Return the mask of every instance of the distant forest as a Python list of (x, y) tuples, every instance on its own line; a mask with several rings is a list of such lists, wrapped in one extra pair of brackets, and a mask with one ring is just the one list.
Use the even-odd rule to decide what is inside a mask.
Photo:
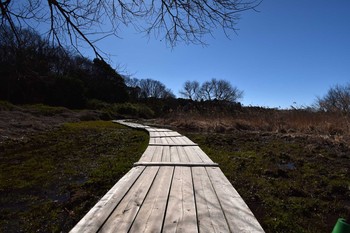
[(62, 106), (70, 108), (85, 108), (89, 100), (96, 100), (108, 103), (120, 103), (131, 102), (143, 98), (175, 98), (174, 94), (161, 83), (153, 79), (140, 80), (142, 89), (138, 86), (131, 87), (125, 84), (125, 78), (103, 60), (96, 58), (92, 61), (89, 59), (65, 49), (60, 46), (52, 45), (41, 37), (38, 33), (32, 30), (24, 29), (20, 31), (21, 43), (20, 45), (11, 30), (5, 27), (0, 33), (0, 99), (8, 101), (15, 104), (30, 104), (41, 103), (54, 106)]

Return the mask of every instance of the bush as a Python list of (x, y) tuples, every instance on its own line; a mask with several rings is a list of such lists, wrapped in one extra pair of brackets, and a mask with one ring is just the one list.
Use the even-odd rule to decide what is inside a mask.
[(4, 101), (0, 100), (0, 110), (3, 111), (11, 111), (17, 108), (16, 106), (7, 101)]
[(108, 107), (109, 106), (111, 105), (103, 101), (96, 99), (91, 99), (87, 101), (86, 106), (89, 109), (100, 110)]
[(128, 118), (145, 118), (149, 119), (154, 117), (154, 113), (150, 108), (146, 106), (141, 104), (129, 103), (124, 103), (122, 104), (116, 104), (110, 105), (104, 108), (103, 109), (104, 112), (108, 114), (113, 118), (117, 118), (121, 117)]
[(63, 113), (64, 112), (68, 111), (68, 109), (64, 107), (57, 107), (49, 106), (42, 104), (36, 104), (32, 105), (27, 105), (24, 107), (35, 112), (36, 114), (46, 116), (52, 116)]

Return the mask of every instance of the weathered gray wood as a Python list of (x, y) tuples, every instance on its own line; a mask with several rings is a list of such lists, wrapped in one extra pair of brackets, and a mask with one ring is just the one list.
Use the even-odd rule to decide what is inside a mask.
[(147, 148), (141, 157), (139, 161), (142, 162), (148, 162), (152, 161), (152, 159), (156, 149), (158, 148), (156, 147), (147, 147)]
[[(199, 163), (201, 162), (211, 164), (209, 163), (214, 163), (211, 161), (206, 160), (199, 156), (196, 152), (191, 149), (192, 148), (194, 147), (183, 147), (183, 150), (185, 154), (186, 152), (188, 159), (189, 157), (189, 161), (193, 162), (197, 162)], [(206, 161), (203, 161), (204, 160)]]
[(212, 184), (216, 192), (227, 221), (231, 232), (256, 233), (264, 231), (254, 216), (249, 208), (238, 193), (231, 184), (219, 168), (206, 168), (207, 171)]
[(201, 147), (197, 146), (195, 147), (190, 147), (190, 148), (195, 154), (196, 152), (198, 156), (201, 157), (201, 158), (203, 161), (208, 163), (213, 162), (200, 148)]
[(159, 169), (159, 167), (146, 167), (144, 171), (141, 176), (140, 176), (127, 194), (109, 217), (100, 230), (100, 232), (128, 232), (132, 224), (134, 219), (138, 212), (148, 192)]
[(148, 131), (153, 132), (175, 132), (173, 131), (168, 129), (154, 128), (147, 128)]
[(211, 163), (193, 162), (138, 162), (134, 163), (134, 166), (177, 166), (194, 167), (216, 167), (220, 166), (216, 163)]
[(144, 171), (145, 167), (137, 167), (132, 169), (117, 182), (101, 199), (78, 223), (71, 231), (71, 233), (80, 232), (97, 232), (104, 222), (112, 212), (126, 194), (130, 189), (143, 171)]
[(154, 162), (160, 162), (162, 158), (163, 148), (165, 147), (157, 146), (152, 159), (151, 161)]
[(186, 233), (198, 232), (196, 212), (192, 180), (191, 171), (189, 167), (175, 167), (174, 175), (169, 197), (168, 203), (167, 210), (164, 222), (163, 232), (188, 232)]
[(194, 143), (187, 137), (185, 135), (182, 139), (186, 142), (184, 143), (190, 144)]
[[(214, 163), (211, 161), (208, 162), (196, 153), (193, 149), (195, 147), (184, 147), (184, 150), (187, 155), (190, 159), (190, 161), (194, 161), (200, 163), (200, 162), (205, 163)], [(204, 162), (205, 160), (206, 162)]]
[(165, 212), (167, 204), (174, 167), (161, 167), (151, 188), (143, 203), (141, 208), (129, 232), (133, 233), (148, 232), (161, 232), (162, 226), (163, 221), (165, 216)]
[(185, 154), (183, 148), (185, 147), (179, 146), (176, 147), (177, 151), (177, 152), (179, 156), (180, 160), (182, 163), (187, 163), (191, 161), (188, 159), (186, 152)]
[(168, 146), (164, 146), (163, 148), (162, 161), (165, 162), (169, 162), (171, 161), (170, 154), (170, 147)]
[(170, 147), (170, 161), (173, 162), (179, 162), (181, 161), (179, 155), (178, 150), (177, 152), (177, 147)]
[(175, 137), (176, 139), (176, 137), (180, 138), (184, 136), (178, 135), (161, 135), (163, 136), (159, 135), (152, 135), (154, 136), (150, 136), (150, 138), (171, 138)]
[(166, 145), (170, 143), (169, 142), (168, 139), (170, 138), (158, 138), (160, 144)]
[(159, 143), (150, 143), (149, 146), (198, 146), (198, 145), (194, 143), (195, 144), (175, 144)]
[(197, 209), (197, 214), (199, 229), (200, 233), (225, 232), (230, 232), (223, 212), (220, 206), (220, 203), (216, 195), (216, 193), (212, 185), (205, 168), (203, 167), (193, 167), (192, 170)]

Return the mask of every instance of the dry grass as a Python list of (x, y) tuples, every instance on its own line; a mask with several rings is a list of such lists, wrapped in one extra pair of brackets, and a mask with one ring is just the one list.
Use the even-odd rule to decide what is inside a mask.
[(238, 131), (247, 131), (264, 132), (279, 133), (293, 135), (300, 135), (300, 134), (325, 138), (340, 142), (348, 142), (350, 138), (350, 117), (336, 113), (314, 112), (303, 110), (281, 110), (258, 108), (244, 108), (233, 113), (222, 113), (214, 112), (211, 114), (187, 113), (181, 112), (174, 113), (156, 121), (158, 123), (172, 127), (200, 132), (215, 132), (220, 133)]

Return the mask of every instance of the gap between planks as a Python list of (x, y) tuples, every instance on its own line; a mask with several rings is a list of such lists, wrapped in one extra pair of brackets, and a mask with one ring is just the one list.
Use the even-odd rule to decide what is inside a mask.
[(220, 166), (216, 163), (212, 163), (192, 162), (137, 162), (133, 165), (134, 167), (141, 166), (176, 166), (193, 167), (218, 167)]

